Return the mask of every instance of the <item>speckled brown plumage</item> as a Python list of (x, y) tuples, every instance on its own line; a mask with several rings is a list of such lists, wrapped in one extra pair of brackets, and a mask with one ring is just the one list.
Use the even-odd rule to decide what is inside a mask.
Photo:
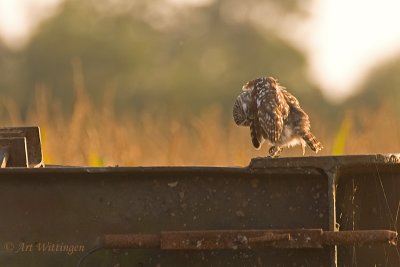
[(278, 83), (277, 80), (271, 77), (263, 77), (247, 82), (243, 87), (242, 92), (237, 98), (234, 105), (233, 112), (234, 121), (237, 125), (249, 127), (251, 135), (252, 142), (255, 148), (259, 149), (265, 139), (271, 144), (269, 151), (270, 156), (275, 157), (279, 155), (283, 147), (289, 147), (300, 144), (305, 153), (305, 143), (316, 153), (322, 149), (322, 145), (310, 131), (310, 123), (308, 115), (302, 109), (297, 99)]

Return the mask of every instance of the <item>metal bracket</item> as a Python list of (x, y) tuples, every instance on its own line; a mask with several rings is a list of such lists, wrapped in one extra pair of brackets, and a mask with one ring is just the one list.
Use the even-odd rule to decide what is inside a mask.
[(10, 127), (8, 128), (0, 128), (0, 158), (1, 168), (10, 167), (20, 167), (31, 168), (42, 167), (44, 166), (41, 148), (41, 144), (40, 131), (39, 127)]

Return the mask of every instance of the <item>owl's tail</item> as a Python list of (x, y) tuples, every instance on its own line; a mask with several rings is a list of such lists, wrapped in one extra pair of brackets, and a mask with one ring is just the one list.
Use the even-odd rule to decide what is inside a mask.
[(260, 131), (259, 132), (259, 127), (257, 127), (257, 125), (255, 121), (252, 121), (250, 124), (250, 132), (253, 146), (257, 149), (259, 149), (264, 141), (264, 140)]
[(307, 144), (311, 149), (317, 153), (324, 148), (323, 147), (323, 146), (311, 132), (310, 132), (303, 134), (303, 138)]

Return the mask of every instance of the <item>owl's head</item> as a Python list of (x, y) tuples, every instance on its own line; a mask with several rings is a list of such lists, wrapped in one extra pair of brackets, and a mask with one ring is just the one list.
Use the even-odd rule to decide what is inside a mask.
[(242, 88), (243, 91), (250, 91), (252, 90), (256, 87), (260, 88), (261, 87), (270, 87), (268, 86), (276, 87), (278, 83), (276, 79), (272, 77), (262, 77), (250, 81), (245, 84)]
[(243, 91), (237, 98), (234, 104), (233, 111), (233, 117), (236, 124), (240, 126), (249, 126), (251, 118), (250, 113), (251, 96), (251, 92), (249, 91)]

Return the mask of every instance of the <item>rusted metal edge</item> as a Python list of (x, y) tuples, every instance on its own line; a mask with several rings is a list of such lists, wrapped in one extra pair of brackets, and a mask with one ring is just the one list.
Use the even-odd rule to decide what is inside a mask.
[(14, 172), (37, 172), (41, 173), (54, 172), (60, 172), (79, 173), (83, 172), (90, 173), (120, 173), (127, 172), (140, 174), (146, 172), (153, 172), (157, 173), (172, 172), (188, 173), (193, 172), (200, 171), (208, 173), (222, 173), (226, 174), (242, 172), (243, 173), (252, 173), (256, 172), (269, 173), (274, 173), (284, 171), (289, 172), (316, 174), (318, 169), (325, 171), (323, 172), (331, 171), (335, 172), (339, 169), (343, 169), (361, 166), (396, 166), (400, 167), (400, 154), (392, 154), (358, 155), (334, 156), (322, 156), (275, 158), (253, 158), (248, 167), (208, 166), (144, 166), (120, 166), (98, 167), (72, 166), (50, 165), (46, 165), (46, 168), (40, 168), (35, 170), (29, 169), (25, 170), (18, 168), (8, 168), (1, 171), (13, 173)]
[(397, 232), (386, 230), (369, 230), (347, 231), (336, 232), (334, 231), (324, 231), (321, 229), (297, 229), (295, 230), (235, 230), (191, 231), (164, 231), (159, 234), (130, 234), (106, 235), (101, 239), (100, 244), (103, 248), (110, 249), (150, 249), (173, 250), (198, 250), (247, 249), (255, 249), (271, 247), (276, 248), (323, 248), (324, 246), (341, 245), (350, 245), (361, 246), (375, 244), (382, 244), (397, 245)]
[(356, 155), (330, 156), (320, 156), (300, 157), (278, 158), (274, 158), (260, 157), (252, 159), (249, 165), (249, 169), (264, 169), (282, 167), (296, 167), (300, 168), (309, 167), (319, 168), (325, 170), (332, 170), (336, 168), (343, 168), (362, 165), (362, 166), (369, 165), (400, 165), (400, 153), (391, 153), (387, 154)]
[[(56, 166), (46, 165), (46, 168), (15, 168), (11, 167), (2, 169), (0, 173), (9, 174), (55, 174), (59, 173), (66, 174), (72, 174), (71, 179), (76, 179), (73, 175), (80, 174), (91, 174), (95, 175), (102, 174), (107, 174), (109, 179), (113, 179), (112, 175), (123, 175), (125, 174), (130, 176), (135, 175), (135, 178), (142, 176), (156, 175), (159, 177), (171, 177), (192, 175), (198, 177), (205, 175), (212, 174), (215, 178), (231, 176), (240, 176), (246, 174), (251, 174), (255, 172), (245, 167), (227, 167), (207, 166), (203, 167), (197, 166), (174, 166), (168, 167), (164, 166), (148, 167), (82, 167), (60, 166)], [(263, 174), (269, 174), (274, 175), (278, 174), (287, 175), (322, 175), (313, 168), (308, 169), (296, 168), (276, 168), (262, 171)]]
[(285, 172), (287, 173), (318, 174), (318, 169), (325, 171), (323, 172), (331, 171), (335, 172), (339, 169), (342, 169), (368, 165), (373, 167), (375, 164), (379, 166), (396, 166), (400, 167), (400, 154), (392, 153), (394, 154), (351, 155), (341, 156), (321, 156), (299, 157), (277, 158), (253, 158), (248, 167), (208, 166), (145, 166), (120, 166), (98, 167), (72, 166), (50, 165), (46, 165), (46, 168), (31, 169), (11, 168), (6, 168), (1, 172), (18, 173), (55, 173), (59, 172), (78, 173), (121, 173), (128, 172), (132, 174), (148, 173), (152, 172), (157, 173), (172, 173), (177, 172), (182, 173), (190, 173), (200, 171), (204, 173), (219, 173), (223, 174), (254, 173), (254, 172), (267, 173)]

